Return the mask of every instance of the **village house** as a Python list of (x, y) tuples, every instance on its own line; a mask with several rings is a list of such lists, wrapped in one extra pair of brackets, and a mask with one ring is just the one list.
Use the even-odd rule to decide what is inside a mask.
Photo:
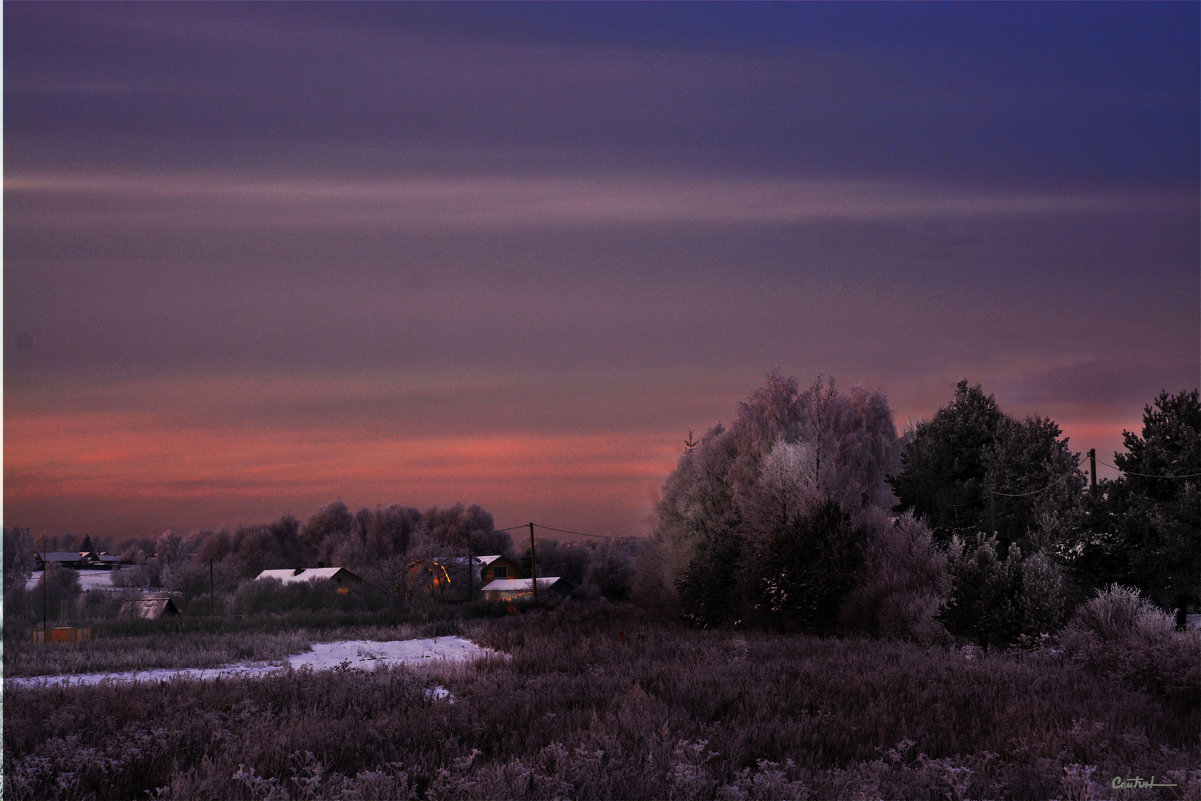
[(481, 566), (480, 577), (480, 587), (498, 579), (519, 579), (523, 578), (520, 566), (516, 561), (508, 557), (497, 555), (475, 557)]
[(47, 563), (55, 563), (71, 569), (84, 569), (88, 567), (94, 562), (100, 562), (100, 557), (95, 551), (39, 552), (35, 553), (37, 570), (44, 570)]
[(269, 579), (275, 579), (286, 585), (298, 582), (321, 580), (332, 580), (344, 589), (362, 584), (363, 580), (345, 568), (339, 567), (322, 567), (312, 568), (299, 568), (263, 570), (254, 580)]
[[(492, 601), (508, 601), (520, 599), (532, 599), (534, 595), (534, 579), (526, 578), (520, 579), (497, 579), (485, 585), (482, 590), (485, 600)], [(566, 593), (567, 589), (566, 583), (559, 577), (540, 577), (536, 579), (539, 596), (548, 595), (562, 595)]]

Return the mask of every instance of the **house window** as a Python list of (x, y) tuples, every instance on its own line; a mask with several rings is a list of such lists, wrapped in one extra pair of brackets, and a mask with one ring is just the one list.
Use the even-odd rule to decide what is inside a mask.
[(507, 566), (502, 565), (494, 566), (494, 578), (499, 579), (507, 579), (508, 577)]

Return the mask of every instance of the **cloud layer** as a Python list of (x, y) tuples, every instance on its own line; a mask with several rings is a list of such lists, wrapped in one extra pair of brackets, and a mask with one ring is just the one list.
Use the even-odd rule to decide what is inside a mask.
[(1035, 6), (641, 5), (547, 7), (320, 4), (119, 5), (19, 5), (5, 9), (5, 525), (130, 535), (308, 513), (337, 496), (354, 505), (480, 502), (504, 523), (532, 519), (577, 530), (640, 533), (686, 434), (727, 418), (773, 366), (806, 381), (820, 373), (886, 390), (902, 425), (945, 404), (959, 378), (982, 382), (1009, 412), (1053, 416), (1079, 449), (1111, 453), (1157, 391), (1197, 387), (1200, 336), (1198, 9), (1187, 4)]

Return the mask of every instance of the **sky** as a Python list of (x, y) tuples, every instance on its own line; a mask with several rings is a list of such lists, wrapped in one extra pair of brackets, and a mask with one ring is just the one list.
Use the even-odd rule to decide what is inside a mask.
[(616, 537), (648, 533), (657, 496), (689, 436), (730, 418), (773, 368), (808, 385), (820, 375), (887, 393), (900, 430), (947, 404), (959, 379), (981, 384), (1009, 414), (1052, 417), (1080, 454), (1096, 447), (1102, 475), (1154, 396), (1201, 384), (1201, 5), (1195, 3), (635, 4), (3, 3), (3, 273), (4, 525), (119, 538), (309, 516), (336, 498), (351, 506), (481, 504), (500, 528), (528, 522)]

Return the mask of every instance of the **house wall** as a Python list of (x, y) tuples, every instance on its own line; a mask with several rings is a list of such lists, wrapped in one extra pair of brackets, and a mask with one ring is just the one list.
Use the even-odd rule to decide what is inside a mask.
[(331, 578), (342, 587), (351, 587), (363, 584), (363, 580), (361, 578), (347, 570), (341, 570)]
[(485, 599), (489, 601), (503, 601), (516, 600), (520, 598), (533, 598), (533, 592), (532, 591), (490, 591), (485, 593)]
[[(503, 557), (495, 560), (484, 568), (482, 572), (482, 586), (498, 578), (515, 579), (524, 578), (517, 562), (507, 557)], [(496, 569), (498, 566), (505, 569), (505, 575), (498, 576)]]

